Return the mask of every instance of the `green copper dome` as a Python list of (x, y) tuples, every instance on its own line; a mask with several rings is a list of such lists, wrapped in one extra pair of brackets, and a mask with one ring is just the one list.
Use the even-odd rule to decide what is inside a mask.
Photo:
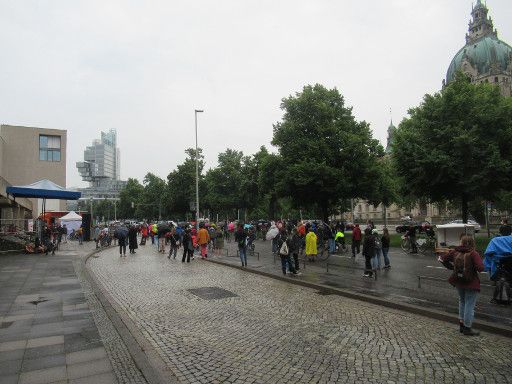
[(465, 56), (474, 69), (475, 67), (479, 74), (489, 73), (492, 64), (496, 63), (499, 70), (504, 71), (507, 69), (508, 62), (512, 56), (512, 47), (492, 35), (487, 35), (463, 47), (454, 57), (448, 69), (446, 79), (447, 83), (453, 80), (456, 72), (461, 69), (461, 64)]

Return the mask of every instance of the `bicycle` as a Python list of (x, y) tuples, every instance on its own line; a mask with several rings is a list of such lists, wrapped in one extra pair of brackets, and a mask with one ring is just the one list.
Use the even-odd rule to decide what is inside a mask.
[(317, 259), (321, 261), (326, 261), (330, 256), (329, 248), (329, 244), (328, 241), (326, 241), (321, 243), (317, 250)]
[(421, 238), (416, 241), (418, 250), (421, 253), (425, 255), (432, 255), (435, 253), (436, 241), (435, 237), (428, 236), (424, 238)]

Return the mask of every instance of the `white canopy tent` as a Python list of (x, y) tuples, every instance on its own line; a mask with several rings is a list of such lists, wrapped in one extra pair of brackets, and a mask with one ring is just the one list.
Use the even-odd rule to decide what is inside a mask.
[(82, 218), (80, 215), (73, 211), (72, 211), (67, 214), (59, 219), (61, 223), (61, 225), (66, 225), (67, 229), (67, 233), (69, 234), (74, 230), (78, 230), (82, 224)]
[(474, 225), (464, 224), (446, 224), (442, 225), (437, 225), (436, 227), (437, 231), (438, 245), (442, 247), (452, 247), (460, 245), (460, 237), (463, 235), (468, 235), (474, 237), (475, 229)]

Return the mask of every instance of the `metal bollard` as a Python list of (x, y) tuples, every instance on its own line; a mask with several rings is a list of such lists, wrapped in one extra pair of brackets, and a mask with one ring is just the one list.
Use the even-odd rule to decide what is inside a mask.
[(377, 280), (377, 270), (374, 270), (374, 278), (376, 282)]
[(330, 263), (326, 262), (326, 271), (328, 274), (329, 270), (329, 264)]
[(418, 288), (421, 288), (421, 276), (418, 275)]

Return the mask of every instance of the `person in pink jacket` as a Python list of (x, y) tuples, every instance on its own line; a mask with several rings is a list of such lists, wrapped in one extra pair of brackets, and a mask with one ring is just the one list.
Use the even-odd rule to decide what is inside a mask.
[(474, 310), (478, 294), (480, 291), (480, 281), (478, 273), (484, 271), (484, 266), (481, 257), (475, 249), (475, 242), (472, 236), (462, 236), (460, 245), (447, 253), (439, 256), (439, 260), (444, 266), (454, 271), (447, 281), (457, 289), (459, 297), (459, 331), (465, 335), (472, 336), (480, 334), (471, 328), (474, 317)]

